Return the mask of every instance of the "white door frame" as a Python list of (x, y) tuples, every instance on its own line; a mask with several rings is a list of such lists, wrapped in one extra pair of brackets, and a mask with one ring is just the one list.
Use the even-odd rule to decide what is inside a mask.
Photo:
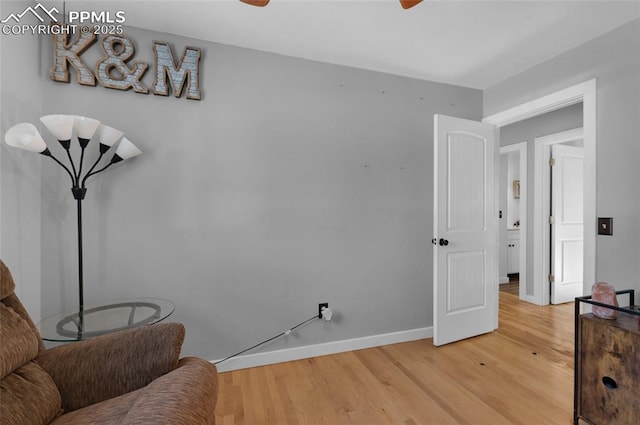
[[(588, 293), (596, 277), (596, 202), (597, 198), (596, 187), (596, 147), (597, 143), (596, 120), (596, 80), (592, 79), (587, 81), (522, 104), (484, 118), (483, 121), (501, 127), (568, 106), (583, 102), (583, 136), (585, 157), (584, 162), (584, 224), (585, 228), (584, 237), (584, 293)], [(548, 304), (549, 296), (548, 291), (540, 291), (534, 283), (534, 290), (538, 289), (533, 295), (534, 302), (543, 305)]]
[[(551, 145), (584, 139), (584, 132), (582, 127), (574, 129), (541, 137), (534, 138), (534, 201), (533, 230), (533, 280), (534, 292), (537, 296), (533, 302), (537, 304), (546, 305), (550, 303), (550, 297), (548, 276), (550, 273), (548, 260), (550, 253), (549, 223), (548, 219), (550, 210), (548, 190), (550, 184), (548, 163), (551, 151)], [(585, 225), (585, 236), (588, 231)]]
[(526, 264), (527, 254), (526, 250), (527, 244), (527, 192), (527, 141), (501, 147), (499, 150), (500, 155), (515, 152), (519, 152), (520, 185), (521, 189), (520, 194), (520, 235), (519, 242), (520, 246), (519, 253), (519, 298), (526, 301), (533, 302), (532, 298), (526, 294), (526, 279), (527, 273)]

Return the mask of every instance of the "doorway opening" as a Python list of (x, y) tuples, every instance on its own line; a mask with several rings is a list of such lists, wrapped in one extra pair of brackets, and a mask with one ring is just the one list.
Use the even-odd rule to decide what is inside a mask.
[[(482, 120), (499, 128), (569, 106), (577, 104), (582, 102), (583, 142), (584, 151), (583, 174), (584, 195), (582, 200), (584, 216), (583, 228), (587, 230), (584, 232), (583, 249), (583, 276), (582, 293), (588, 293), (591, 283), (595, 282), (596, 270), (596, 232), (596, 195), (595, 191), (596, 185), (596, 81), (593, 79), (564, 89), (487, 117)], [(533, 266), (531, 271), (532, 278), (524, 300), (545, 306), (550, 303), (549, 281), (544, 279), (542, 267)], [(541, 235), (533, 233), (532, 237), (533, 243), (533, 264), (542, 264)], [(536, 203), (534, 198), (534, 217), (532, 221), (534, 225), (538, 222), (537, 217), (542, 215), (540, 203)], [(534, 181), (534, 193), (542, 187)]]
[(520, 299), (526, 299), (527, 275), (527, 222), (528, 199), (527, 142), (523, 142), (500, 147), (498, 188), (499, 218), (499, 241), (498, 246), (500, 291), (506, 291), (518, 295)]

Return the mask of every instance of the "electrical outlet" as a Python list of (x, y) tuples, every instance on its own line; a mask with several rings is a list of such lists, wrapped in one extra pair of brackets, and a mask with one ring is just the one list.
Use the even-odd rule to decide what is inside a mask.
[(318, 308), (318, 318), (321, 319), (322, 317), (322, 309), (324, 308), (328, 308), (329, 304), (330, 303), (319, 303)]

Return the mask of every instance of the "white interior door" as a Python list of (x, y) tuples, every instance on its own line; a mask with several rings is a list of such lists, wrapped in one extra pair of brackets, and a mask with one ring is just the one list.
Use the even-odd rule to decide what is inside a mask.
[(497, 253), (498, 231), (498, 214), (496, 200), (497, 131), (493, 125), (435, 114), (434, 121), (434, 240), (433, 266), (434, 270), (434, 345), (441, 345), (492, 331), (497, 328), (498, 308), (497, 300), (498, 280), (498, 260)]
[(567, 146), (558, 144), (552, 146), (553, 165), (552, 170), (552, 223), (551, 228), (552, 238), (552, 261), (551, 304), (557, 304), (572, 301), (577, 297), (583, 295), (583, 272), (584, 222), (583, 200), (584, 188), (583, 182), (584, 164), (584, 151), (582, 147)]

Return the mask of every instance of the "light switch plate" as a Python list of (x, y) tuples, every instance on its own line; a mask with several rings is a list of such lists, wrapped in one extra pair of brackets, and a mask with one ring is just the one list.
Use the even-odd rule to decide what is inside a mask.
[(598, 234), (601, 235), (613, 235), (613, 219), (611, 218), (598, 218)]

